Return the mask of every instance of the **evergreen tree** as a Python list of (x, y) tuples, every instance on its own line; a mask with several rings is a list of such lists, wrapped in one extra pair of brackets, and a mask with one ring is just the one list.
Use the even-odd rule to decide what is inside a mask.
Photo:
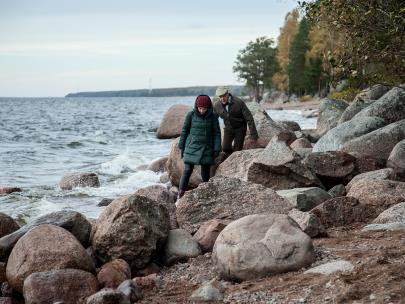
[(290, 94), (295, 93), (293, 94), (301, 95), (305, 94), (307, 90), (308, 80), (307, 78), (308, 74), (305, 70), (306, 68), (306, 54), (309, 49), (309, 38), (308, 36), (310, 28), (310, 24), (306, 18), (304, 18), (300, 21), (298, 31), (290, 47), (289, 54), (289, 61), (287, 69), (287, 72), (289, 80), (289, 86), (288, 93)]

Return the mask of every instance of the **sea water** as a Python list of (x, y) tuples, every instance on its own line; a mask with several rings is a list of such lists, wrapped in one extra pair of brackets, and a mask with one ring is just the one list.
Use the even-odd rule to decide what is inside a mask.
[[(0, 196), (0, 211), (9, 215), (23, 222), (33, 217), (60, 210), (76, 210), (91, 218), (96, 218), (104, 208), (96, 205), (104, 198), (113, 198), (134, 192), (143, 187), (159, 183), (160, 174), (138, 168), (168, 154), (172, 140), (156, 139), (156, 130), (165, 112), (171, 105), (180, 103), (192, 106), (196, 97), (163, 97), (137, 98), (0, 98), (0, 186), (13, 186), (22, 188), (22, 192)], [(78, 188), (68, 191), (59, 190), (58, 183), (64, 174), (94, 171), (99, 177), (101, 186), (97, 188)], [(298, 122), (302, 128), (315, 128), (316, 119), (303, 117), (299, 111), (267, 111), (274, 120), (292, 120)]]

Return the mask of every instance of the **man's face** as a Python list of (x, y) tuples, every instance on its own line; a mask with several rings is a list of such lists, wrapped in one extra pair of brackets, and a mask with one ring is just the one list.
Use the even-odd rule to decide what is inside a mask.
[(222, 104), (226, 104), (228, 100), (228, 95), (230, 94), (226, 93), (224, 94), (220, 96), (219, 95), (219, 100), (220, 100)]

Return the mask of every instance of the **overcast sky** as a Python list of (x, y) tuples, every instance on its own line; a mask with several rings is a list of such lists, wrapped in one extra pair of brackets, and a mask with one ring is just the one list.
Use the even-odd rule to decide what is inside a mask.
[(70, 92), (178, 87), (200, 85), (241, 84), (232, 70), (238, 51), (246, 46), (249, 41), (261, 36), (265, 36), (276, 39), (286, 13), (296, 7), (296, 0), (207, 0), (203, 1), (181, 0), (117, 0), (113, 1), (95, 0), (0, 0), (0, 96), (63, 96)]

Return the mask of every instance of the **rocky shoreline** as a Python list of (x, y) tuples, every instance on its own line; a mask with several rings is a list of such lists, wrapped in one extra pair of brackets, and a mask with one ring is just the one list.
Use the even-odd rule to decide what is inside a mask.
[[(247, 141), (243, 150), (234, 153), (225, 160), (219, 156), (210, 182), (202, 183), (199, 170), (195, 170), (190, 181), (190, 190), (176, 202), (176, 192), (183, 165), (175, 139), (168, 156), (149, 165), (148, 169), (162, 173), (161, 180), (165, 185), (150, 186), (109, 202), (98, 219), (90, 220), (75, 211), (60, 211), (40, 217), (21, 227), (9, 216), (0, 213), (0, 259), (1, 303), (85, 303), (89, 304), (116, 303), (196, 303), (210, 301), (216, 303), (400, 303), (405, 297), (405, 240), (403, 233), (405, 226), (405, 89), (376, 86), (359, 94), (352, 103), (327, 99), (295, 105), (282, 104), (284, 108), (319, 110), (317, 128), (313, 130), (301, 130), (294, 122), (274, 122), (264, 111), (281, 105), (247, 103), (254, 116), (260, 139), (255, 145)], [(178, 138), (187, 109), (180, 106), (168, 110), (159, 128), (158, 137)], [(95, 173), (81, 173), (63, 177), (59, 185), (62, 190), (76, 187), (100, 187)], [(2, 195), (23, 189), (3, 187)]]

